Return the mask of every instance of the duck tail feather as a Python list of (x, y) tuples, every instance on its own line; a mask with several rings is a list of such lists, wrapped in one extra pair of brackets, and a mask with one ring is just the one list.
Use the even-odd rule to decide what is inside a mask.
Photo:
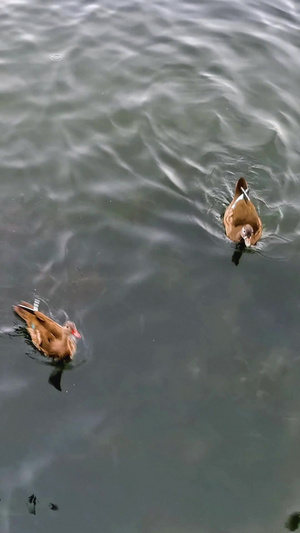
[(18, 304), (20, 305), (14, 307), (19, 308), (20, 308), (29, 312), (34, 315), (36, 311), (35, 310), (33, 307), (27, 307), (29, 306), (22, 304)]
[(244, 177), (240, 177), (236, 184), (235, 193), (235, 195), (239, 195), (238, 196), (243, 193), (242, 189), (246, 190), (248, 187), (247, 183)]

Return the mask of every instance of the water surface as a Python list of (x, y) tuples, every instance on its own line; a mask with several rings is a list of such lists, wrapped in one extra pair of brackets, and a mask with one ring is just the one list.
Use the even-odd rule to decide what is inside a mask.
[[(1, 408), (0, 521), (3, 533), (61, 532), (146, 533), (269, 533), (283, 531), (287, 515), (300, 510), (299, 460), (300, 418), (299, 372), (300, 166), (299, 154), (300, 12), (297, 2), (187, 1), (182, 0), (93, 2), (79, 0), (59, 3), (5, 0), (0, 9), (0, 124), (1, 194), (0, 198), (1, 280), (0, 395)], [(41, 308), (62, 323), (68, 315), (84, 335), (73, 364), (56, 379), (63, 391), (52, 386), (56, 370), (12, 329), (20, 324), (10, 307), (20, 299), (41, 298)], [(244, 174), (264, 225), (264, 236), (254, 252), (243, 254), (237, 267), (232, 261), (234, 246), (225, 236), (221, 218), (231, 198), (237, 178)]]

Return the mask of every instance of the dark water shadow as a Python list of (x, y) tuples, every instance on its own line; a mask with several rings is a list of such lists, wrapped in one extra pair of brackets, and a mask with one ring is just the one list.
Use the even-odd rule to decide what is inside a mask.
[(285, 523), (285, 527), (290, 531), (296, 531), (298, 528), (300, 524), (300, 514), (299, 512), (295, 512), (291, 514), (290, 514)]
[(239, 243), (235, 246), (235, 250), (232, 256), (232, 261), (237, 267), (242, 256), (246, 249), (246, 247), (244, 243)]
[[(44, 355), (42, 362), (39, 357), (39, 362), (49, 366), (53, 369), (50, 374), (48, 379), (48, 383), (54, 387), (57, 390), (61, 392), (62, 388), (61, 384), (62, 376), (64, 372), (73, 371), (86, 362), (86, 359), (81, 360), (74, 362), (74, 360), (66, 362), (67, 361), (62, 361), (58, 360), (50, 361)], [(35, 359), (37, 357), (31, 357)], [(39, 352), (38, 353), (40, 356)]]
[(68, 361), (68, 362), (57, 360), (50, 360), (45, 356), (41, 355), (39, 351), (35, 349), (35, 353), (26, 353), (32, 359), (33, 359), (39, 363), (49, 366), (53, 369), (52, 370), (48, 378), (48, 383), (52, 386), (58, 391), (61, 392), (62, 390), (62, 377), (64, 372), (71, 371), (80, 366), (86, 362), (85, 360), (79, 361), (75, 364), (74, 361)]
[(48, 383), (51, 385), (57, 390), (61, 392), (62, 390), (61, 385), (61, 381), (65, 366), (64, 364), (57, 364), (53, 371), (51, 373), (48, 379)]
[(240, 242), (235, 245), (235, 250), (232, 256), (232, 262), (237, 266), (238, 266), (240, 261), (243, 254), (261, 254), (261, 251), (254, 246), (248, 247), (247, 248), (244, 242)]

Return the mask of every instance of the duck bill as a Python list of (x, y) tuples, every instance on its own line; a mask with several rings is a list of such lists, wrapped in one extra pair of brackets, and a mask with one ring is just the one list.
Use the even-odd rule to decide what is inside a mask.
[(244, 240), (246, 247), (250, 247), (251, 245), (251, 241), (249, 237), (246, 237)]
[(81, 339), (81, 335), (78, 331), (77, 328), (76, 330), (72, 330), (72, 336), (73, 334), (76, 338)]

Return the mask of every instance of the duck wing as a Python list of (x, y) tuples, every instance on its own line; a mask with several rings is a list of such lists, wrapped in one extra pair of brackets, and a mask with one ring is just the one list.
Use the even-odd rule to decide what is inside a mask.
[(61, 326), (41, 312), (33, 309), (32, 305), (25, 302), (21, 303), (13, 308), (16, 313), (26, 322), (29, 328), (39, 329), (42, 334), (42, 330), (45, 330), (54, 337), (61, 340), (63, 334), (63, 330)]

